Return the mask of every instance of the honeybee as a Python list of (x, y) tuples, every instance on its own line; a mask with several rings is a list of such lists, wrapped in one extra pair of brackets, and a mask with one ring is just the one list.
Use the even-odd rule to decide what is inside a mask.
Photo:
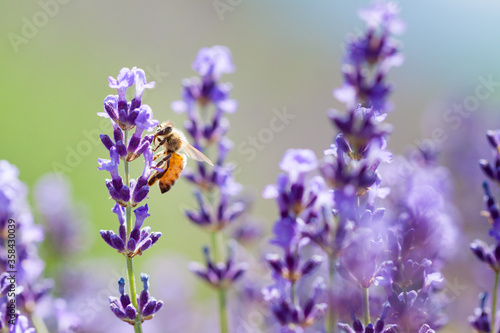
[(162, 159), (156, 165), (157, 168), (162, 168), (162, 171), (157, 171), (149, 177), (148, 184), (150, 186), (154, 185), (156, 181), (159, 181), (159, 187), (162, 194), (170, 190), (177, 180), (186, 164), (188, 157), (201, 162), (205, 162), (212, 166), (213, 164), (204, 154), (188, 143), (184, 133), (174, 127), (173, 123), (168, 120), (159, 125), (153, 139), (152, 144), (157, 146), (152, 149), (155, 153), (161, 146), (165, 149), (154, 155), (153, 160)]

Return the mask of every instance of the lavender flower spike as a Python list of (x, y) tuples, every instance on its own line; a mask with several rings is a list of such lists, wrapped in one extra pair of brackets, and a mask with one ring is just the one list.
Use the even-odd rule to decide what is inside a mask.
[(205, 163), (198, 163), (194, 169), (185, 169), (182, 176), (194, 185), (194, 191), (198, 205), (197, 209), (186, 211), (186, 215), (189, 220), (210, 233), (213, 249), (212, 253), (214, 258), (210, 258), (208, 249), (204, 249), (206, 261), (205, 266), (197, 263), (191, 263), (190, 268), (196, 275), (217, 289), (219, 302), (219, 311), (220, 333), (229, 333), (227, 313), (226, 290), (237, 280), (241, 278), (247, 267), (244, 263), (235, 264), (231, 249), (226, 253), (217, 249), (227, 247), (220, 244), (225, 230), (242, 216), (246, 209), (246, 202), (238, 197), (242, 189), (241, 185), (236, 182), (233, 176), (234, 166), (226, 161), (229, 151), (235, 146), (226, 136), (229, 129), (229, 121), (225, 116), (236, 111), (237, 107), (237, 102), (229, 97), (232, 89), (232, 84), (218, 82), (224, 73), (231, 73), (235, 71), (230, 50), (226, 47), (220, 46), (200, 49), (192, 66), (199, 76), (183, 80), (182, 100), (171, 103), (172, 109), (176, 112), (185, 112), (187, 117), (184, 127), (191, 138), (194, 146), (202, 152), (206, 153), (210, 147), (215, 146), (211, 151), (215, 155), (208, 156), (216, 165), (209, 169)]
[[(496, 201), (491, 192), (488, 183), (483, 181), (484, 199), (486, 210), (482, 214), (487, 217), (492, 227), (489, 231), (489, 235), (495, 239), (495, 244), (489, 245), (480, 240), (476, 240), (470, 244), (470, 248), (479, 260), (491, 268), (494, 272), (494, 284), (492, 292), (492, 301), (490, 314), (486, 311), (485, 306), (487, 296), (486, 292), (480, 295), (480, 308), (475, 310), (475, 315), (469, 319), (471, 326), (475, 328), (478, 332), (492, 332), (497, 329), (496, 320), (497, 300), (497, 296), (500, 278), (500, 211)], [(500, 130), (490, 131), (486, 135), (488, 142), (493, 149), (494, 147), (495, 162), (494, 166), (490, 166), (489, 162), (480, 159), (479, 164), (486, 176), (498, 184), (498, 167), (500, 164)]]
[(284, 171), (279, 175), (276, 184), (268, 185), (263, 192), (263, 197), (275, 199), (278, 209), (278, 217), (273, 228), (274, 237), (270, 242), (282, 248), (283, 254), (267, 254), (266, 259), (272, 271), (275, 284), (263, 290), (264, 296), (282, 332), (301, 332), (307, 327), (315, 325), (324, 315), (328, 306), (324, 303), (320, 303), (319, 296), (325, 288), (324, 283), (318, 281), (314, 288), (314, 296), (305, 301), (303, 295), (307, 293), (299, 288), (308, 276), (313, 276), (323, 261), (323, 256), (318, 254), (304, 254), (313, 250), (308, 247), (312, 238), (310, 226), (322, 215), (322, 208), (326, 198), (330, 198), (324, 180), (317, 176), (307, 179), (318, 167), (318, 161), (313, 151), (306, 149), (289, 149), (285, 153), (279, 167)]
[[(135, 223), (132, 227), (132, 209), (140, 204), (147, 196), (149, 192), (148, 179), (155, 165), (153, 161), (153, 153), (150, 146), (153, 139), (153, 135), (144, 135), (144, 131), (151, 131), (159, 122), (153, 118), (153, 111), (147, 104), (143, 104), (142, 99), (145, 89), (155, 87), (155, 82), (147, 82), (145, 72), (141, 69), (134, 67), (121, 69), (117, 78), (109, 77), (109, 87), (117, 89), (118, 95), (109, 95), (103, 100), (104, 112), (97, 115), (110, 119), (113, 126), (113, 140), (107, 134), (100, 134), (101, 141), (110, 155), (110, 159), (99, 159), (99, 170), (109, 171), (112, 178), (105, 181), (110, 195), (116, 202), (113, 212), (117, 215), (119, 224), (117, 233), (111, 230), (101, 230), (100, 234), (104, 241), (112, 248), (126, 257), (128, 285), (130, 297), (125, 292), (125, 282), (123, 278), (119, 281), (120, 299), (110, 297), (110, 308), (118, 318), (133, 325), (136, 333), (142, 332), (141, 325), (144, 320), (151, 319), (162, 303), (152, 299), (145, 304), (138, 305), (132, 259), (146, 250), (156, 243), (161, 236), (160, 232), (151, 232), (150, 227), (142, 227), (144, 221), (149, 215), (147, 204), (134, 209)], [(131, 179), (128, 164), (142, 156), (144, 157), (144, 168), (142, 174), (136, 179)], [(127, 89), (135, 85), (134, 99), (127, 101), (126, 96)], [(119, 172), (119, 165), (123, 161), (125, 173), (122, 177)], [(135, 128), (134, 134), (130, 135), (130, 131)]]

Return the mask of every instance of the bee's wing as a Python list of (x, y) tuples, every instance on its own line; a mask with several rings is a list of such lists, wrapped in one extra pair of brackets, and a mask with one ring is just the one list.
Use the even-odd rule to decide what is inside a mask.
[(210, 159), (197, 149), (185, 141), (181, 139), (182, 145), (181, 149), (183, 150), (183, 151), (188, 157), (201, 162), (205, 162), (212, 166), (213, 166), (213, 164)]

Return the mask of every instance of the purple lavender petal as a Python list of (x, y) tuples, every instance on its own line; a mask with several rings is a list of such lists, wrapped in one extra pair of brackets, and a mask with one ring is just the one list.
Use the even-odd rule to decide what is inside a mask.
[(150, 216), (149, 212), (148, 211), (148, 206), (147, 204), (145, 205), (140, 207), (134, 210), (135, 217), (136, 217), (135, 221), (135, 225), (134, 228), (136, 229), (140, 229), (145, 219)]
[(232, 56), (230, 51), (227, 47), (221, 46), (214, 46), (210, 48), (202, 48), (198, 53), (195, 60), (192, 65), (193, 69), (198, 72), (202, 76), (208, 78), (212, 81), (216, 81), (219, 80), (220, 76), (225, 73), (230, 73), (234, 72), (235, 68), (232, 62)]
[(137, 312), (135, 308), (134, 308), (132, 304), (130, 304), (125, 308), (125, 312), (128, 318), (132, 320), (136, 320), (135, 319), (137, 315)]
[(118, 250), (119, 251), (124, 251), (125, 249), (125, 244), (123, 240), (117, 235), (113, 233), (110, 235), (111, 241), (110, 239), (112, 247)]

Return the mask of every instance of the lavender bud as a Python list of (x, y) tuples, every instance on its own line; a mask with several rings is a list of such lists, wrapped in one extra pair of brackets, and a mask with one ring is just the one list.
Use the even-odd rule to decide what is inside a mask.
[(125, 249), (125, 244), (123, 240), (118, 236), (115, 234), (113, 233), (109, 236), (111, 237), (111, 241), (112, 247), (116, 249), (120, 252), (124, 251)]
[(132, 304), (129, 304), (125, 309), (126, 314), (130, 320), (135, 320), (136, 316), (137, 316), (137, 312), (135, 308), (134, 308)]
[(101, 141), (106, 148), (106, 149), (110, 150), (114, 145), (114, 144), (111, 139), (110, 139), (108, 135), (100, 134)]

